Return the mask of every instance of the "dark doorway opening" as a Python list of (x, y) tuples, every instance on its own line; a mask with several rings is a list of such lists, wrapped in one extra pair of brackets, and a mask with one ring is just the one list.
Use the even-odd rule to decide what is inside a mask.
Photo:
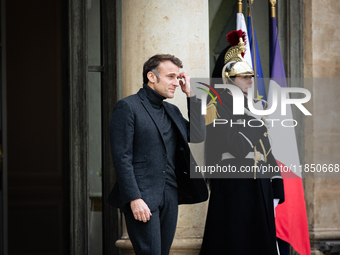
[(69, 215), (68, 152), (68, 118), (67, 114), (68, 90), (65, 80), (66, 61), (63, 57), (65, 46), (63, 34), (67, 33), (65, 29), (64, 0), (38, 0), (34, 1), (20, 0), (6, 0), (6, 51), (7, 87), (8, 169), (8, 254), (36, 254), (53, 255), (69, 254)]

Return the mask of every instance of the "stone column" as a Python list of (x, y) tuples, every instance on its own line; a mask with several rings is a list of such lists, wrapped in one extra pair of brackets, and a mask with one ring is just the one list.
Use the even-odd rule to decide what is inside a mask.
[[(209, 30), (208, 7), (208, 0), (197, 0), (193, 1), (175, 0), (171, 1), (165, 0), (145, 1), (129, 0), (125, 0), (121, 2), (121, 15), (122, 19), (121, 30), (121, 78), (122, 98), (135, 93), (142, 87), (142, 68), (145, 61), (150, 57), (158, 53), (167, 53), (175, 55), (182, 60), (184, 66), (183, 70), (187, 71), (192, 78), (196, 78), (209, 77)], [(171, 254), (198, 254), (201, 243), (205, 222), (207, 203), (195, 205), (181, 205), (179, 208), (179, 215), (176, 234), (172, 247)], [(180, 109), (185, 117), (187, 116), (186, 96), (178, 88), (174, 99), (170, 99), (169, 102), (176, 104)], [(122, 239), (117, 241), (116, 245), (123, 250), (124, 254), (133, 254), (131, 244), (124, 226)]]
[[(304, 0), (304, 77), (313, 79), (305, 79), (305, 88), (312, 92), (312, 99), (307, 106), (311, 111), (314, 117), (305, 117), (305, 163), (310, 164), (332, 164), (336, 163), (340, 164), (339, 156), (340, 146), (340, 129), (339, 98), (340, 94), (338, 81), (331, 84), (325, 79), (339, 77), (340, 65), (339, 59), (340, 53), (340, 49), (339, 34), (337, 29), (337, 25), (340, 21), (338, 14), (340, 10), (340, 3), (336, 0), (327, 1), (313, 0)], [(338, 172), (337, 178), (309, 178), (305, 179), (305, 193), (310, 235), (313, 255), (322, 254), (318, 249), (320, 241), (333, 240), (340, 240), (340, 181)]]

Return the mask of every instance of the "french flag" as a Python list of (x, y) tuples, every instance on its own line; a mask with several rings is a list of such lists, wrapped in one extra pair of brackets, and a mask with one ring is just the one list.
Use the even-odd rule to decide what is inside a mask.
[[(272, 139), (272, 150), (279, 166), (285, 166), (289, 168), (290, 172), (282, 172), (282, 177), (284, 182), (285, 198), (285, 202), (276, 206), (276, 229), (277, 237), (288, 243), (301, 255), (310, 255), (311, 253), (304, 194), (300, 164), (294, 127), (283, 127), (280, 122), (276, 121), (274, 127), (269, 129), (269, 134)], [(274, 98), (272, 94), (273, 88), (277, 87), (279, 92), (281, 87), (287, 87), (277, 30), (276, 18), (271, 18), (270, 51), (270, 80), (268, 98), (269, 107), (270, 109)], [(268, 117), (271, 119), (293, 119), (292, 111), (290, 105), (287, 105), (286, 115), (281, 117), (281, 111), (276, 111)], [(280, 104), (280, 100), (278, 100), (278, 107)], [(277, 98), (280, 99), (279, 95)]]
[(251, 17), (249, 16), (248, 15), (247, 22), (248, 36), (249, 40), (250, 50), (252, 62), (252, 66), (254, 66), (253, 52), (255, 48), (256, 59), (257, 75), (257, 98), (260, 99), (267, 101), (267, 99), (264, 81), (263, 76), (262, 66), (260, 56), (257, 40), (255, 28), (254, 26), (254, 41), (252, 38), (252, 32), (251, 28), (252, 26), (251, 21)]

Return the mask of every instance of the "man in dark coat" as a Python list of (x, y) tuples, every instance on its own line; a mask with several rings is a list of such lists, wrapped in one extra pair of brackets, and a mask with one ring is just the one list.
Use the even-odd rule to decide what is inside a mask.
[[(205, 138), (205, 128), (204, 117), (200, 114), (201, 102), (194, 96), (190, 86), (190, 78), (186, 72), (179, 72), (179, 68), (182, 68), (182, 62), (177, 58), (171, 55), (155, 55), (145, 62), (143, 69), (143, 87), (138, 93), (118, 101), (114, 108), (110, 124), (110, 139), (113, 162), (117, 177), (117, 181), (107, 200), (110, 204), (119, 208), (124, 213), (129, 236), (136, 254), (161, 255), (168, 254), (174, 237), (177, 222), (178, 204), (188, 204), (201, 202), (207, 200), (208, 196), (207, 188), (203, 179), (190, 179), (190, 165), (196, 164), (192, 159), (188, 142), (202, 142)], [(179, 86), (187, 96), (188, 112), (190, 123), (184, 118), (176, 106), (167, 102), (162, 102), (166, 98), (174, 98), (175, 89)]]

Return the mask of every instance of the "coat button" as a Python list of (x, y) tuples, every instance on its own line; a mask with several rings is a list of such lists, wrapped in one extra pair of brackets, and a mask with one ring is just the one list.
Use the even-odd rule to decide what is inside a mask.
[(185, 149), (182, 147), (180, 147), (179, 150), (182, 151)]
[(165, 154), (162, 155), (164, 156), (162, 157), (167, 158), (167, 155)]
[(165, 171), (163, 171), (162, 174), (165, 175)]

